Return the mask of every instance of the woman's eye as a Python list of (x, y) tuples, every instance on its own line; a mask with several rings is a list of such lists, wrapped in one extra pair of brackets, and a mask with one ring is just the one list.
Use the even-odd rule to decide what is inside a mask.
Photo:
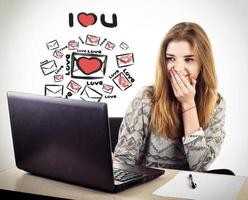
[(166, 57), (166, 60), (169, 61), (173, 61), (176, 60), (172, 57)]
[(193, 62), (195, 60), (192, 58), (185, 58), (185, 61), (188, 62)]

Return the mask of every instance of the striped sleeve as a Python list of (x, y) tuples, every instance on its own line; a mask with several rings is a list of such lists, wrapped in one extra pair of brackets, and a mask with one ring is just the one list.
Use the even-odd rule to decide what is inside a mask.
[(146, 90), (143, 90), (138, 93), (129, 106), (124, 117), (120, 127), (117, 145), (116, 145), (114, 153), (116, 158), (122, 162), (129, 164), (139, 164), (142, 150), (144, 147), (144, 139), (148, 131), (149, 116), (150, 108), (150, 104), (151, 100)]

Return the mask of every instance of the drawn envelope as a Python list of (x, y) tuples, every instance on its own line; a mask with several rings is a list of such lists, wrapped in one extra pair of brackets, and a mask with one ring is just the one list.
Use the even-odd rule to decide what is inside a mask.
[(72, 78), (85, 79), (90, 79), (103, 78), (104, 76), (106, 71), (107, 57), (106, 55), (94, 54), (78, 53), (74, 52), (72, 53), (71, 64), (71, 76)]
[(59, 59), (63, 57), (64, 54), (60, 51), (59, 50), (55, 50), (53, 54), (54, 57), (59, 58)]
[(105, 48), (109, 50), (113, 50), (115, 46), (115, 44), (109, 41), (108, 41), (105, 46)]
[(113, 92), (113, 88), (115, 87), (112, 86), (107, 84), (103, 84), (102, 90), (107, 93), (111, 94)]
[(76, 81), (71, 80), (67, 86), (68, 89), (75, 93), (76, 93), (80, 90), (82, 86), (75, 82)]
[(55, 71), (57, 70), (57, 66), (55, 61), (53, 60), (49, 61), (45, 60), (47, 61), (42, 62), (40, 65), (42, 71), (44, 75), (46, 75), (50, 74)]
[(122, 42), (119, 46), (124, 50), (127, 50), (129, 47), (126, 43)]
[(92, 88), (86, 85), (83, 90), (80, 96), (80, 98), (86, 101), (100, 102), (101, 99), (103, 95)]
[(75, 41), (76, 40), (72, 40), (68, 42), (68, 49), (71, 50), (75, 50), (79, 48), (79, 42)]
[(51, 41), (47, 43), (46, 44), (48, 49), (51, 50), (57, 49), (59, 46), (59, 45), (57, 41), (58, 40), (54, 40), (52, 41)]
[(99, 44), (100, 38), (100, 37), (95, 36), (91, 35), (87, 35), (86, 37), (86, 41), (85, 42), (87, 45), (96, 46)]
[(54, 75), (54, 81), (57, 82), (63, 81), (63, 79), (64, 79), (62, 74), (58, 74)]
[(124, 67), (129, 66), (134, 64), (134, 60), (133, 53), (129, 53), (127, 54), (117, 55), (116, 58), (117, 59), (117, 63), (118, 67)]
[(132, 87), (132, 84), (127, 78), (123, 72), (120, 72), (116, 77), (112, 79), (113, 81), (118, 87), (119, 88), (123, 91), (130, 87), (131, 85)]
[(63, 95), (63, 85), (45, 85), (45, 96), (58, 97), (62, 97)]

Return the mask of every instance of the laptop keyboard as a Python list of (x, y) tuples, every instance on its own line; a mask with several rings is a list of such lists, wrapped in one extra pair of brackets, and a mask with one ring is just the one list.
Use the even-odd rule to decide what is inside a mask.
[(114, 168), (114, 179), (121, 182), (127, 181), (127, 180), (139, 177), (143, 175), (142, 173), (134, 172), (122, 169)]

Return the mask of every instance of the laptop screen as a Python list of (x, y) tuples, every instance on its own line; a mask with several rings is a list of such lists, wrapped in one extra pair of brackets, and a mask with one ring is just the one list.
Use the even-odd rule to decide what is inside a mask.
[(113, 171), (111, 156), (111, 147), (107, 107), (107, 103), (90, 102), (79, 100), (66, 99), (27, 94), (12, 92), (8, 92), (8, 99), (10, 119), (12, 132), (16, 164), (19, 168), (32, 173), (78, 184), (89, 185), (96, 187), (106, 185), (106, 190), (110, 190), (114, 187), (113, 178)]

